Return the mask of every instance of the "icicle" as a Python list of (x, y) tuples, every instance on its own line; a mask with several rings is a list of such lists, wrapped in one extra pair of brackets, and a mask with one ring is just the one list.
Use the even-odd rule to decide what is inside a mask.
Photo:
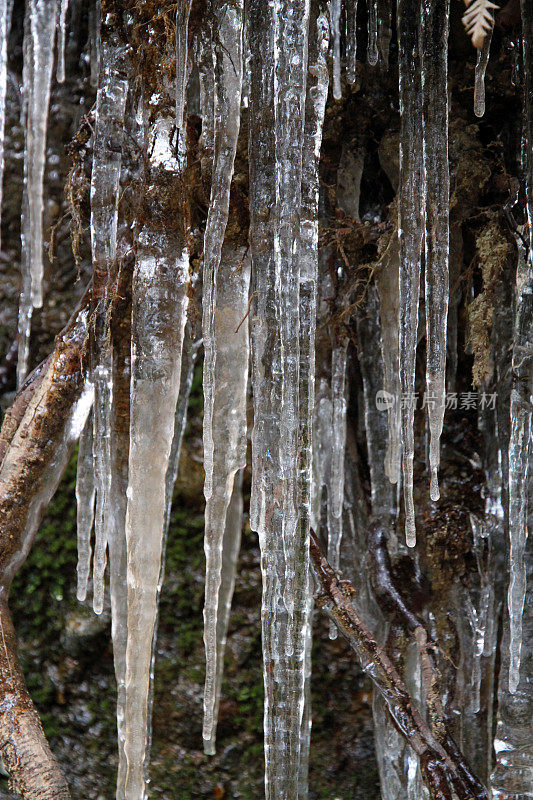
[[(210, 439), (211, 447), (210, 462), (206, 469), (205, 549), (206, 555), (206, 578), (204, 620), (204, 637), (206, 649), (206, 671), (203, 738), (206, 753), (213, 754), (215, 749), (216, 714), (220, 692), (223, 658), (220, 648), (225, 642), (226, 630), (219, 615), (228, 618), (231, 598), (223, 597), (220, 590), (224, 582), (223, 567), (226, 561), (226, 573), (234, 570), (238, 550), (235, 546), (235, 537), (240, 540), (241, 524), (236, 526), (228, 521), (229, 508), (236, 472), (246, 465), (246, 399), (249, 353), (247, 320), (240, 326), (248, 307), (250, 265), (244, 248), (232, 249), (226, 244), (218, 272), (218, 285), (212, 333), (216, 351), (208, 376), (204, 361), (204, 393), (211, 393), (210, 404), (209, 431), (204, 434), (204, 447)], [(224, 552), (227, 545), (234, 554), (234, 559)], [(211, 492), (207, 493), (208, 469)], [(204, 431), (207, 425), (204, 411)]]
[(176, 94), (175, 98), (176, 114), (176, 126), (179, 131), (182, 128), (184, 111), (186, 99), (186, 91), (188, 75), (188, 29), (190, 12), (192, 4), (192, 0), (182, 0), (177, 4), (176, 19)]
[(414, 547), (416, 540), (415, 517), (413, 495), (414, 427), (414, 399), (420, 272), (424, 227), (421, 201), (423, 184), (422, 113), (420, 45), (419, 39), (420, 11), (418, 0), (398, 0), (399, 78), (401, 126), (400, 145), (399, 220), (398, 226), (399, 244), (399, 285), (400, 307), (399, 330), (400, 370), (402, 398), (402, 414), (403, 472), (406, 540), (409, 547)]
[(527, 503), (528, 469), (532, 423), (531, 404), (532, 397), (531, 344), (533, 340), (533, 252), (530, 247), (533, 242), (533, 156), (531, 150), (531, 143), (533, 139), (533, 12), (526, 2), (522, 4), (523, 20), (523, 44), (525, 87), (524, 130), (525, 147), (526, 191), (530, 246), (527, 264), (520, 247), (516, 283), (516, 316), (512, 368), (514, 379), (510, 403), (511, 433), (509, 444), (509, 528), (510, 550), (510, 581), (508, 595), (510, 638), (509, 690), (512, 694), (517, 690), (520, 678), (522, 635), (522, 616), (526, 591), (525, 551), (527, 535)]
[(368, 290), (365, 313), (359, 312), (357, 316), (357, 353), (363, 382), (364, 414), (371, 488), (372, 514), (386, 523), (390, 522), (394, 509), (394, 494), (392, 486), (386, 475), (387, 457), (390, 447), (389, 416), (385, 417), (384, 411), (394, 411), (394, 403), (377, 406), (383, 381), (383, 367), (380, 357), (382, 331), (379, 321), (379, 303), (376, 289), (371, 285)]
[(77, 509), (77, 538), (78, 554), (77, 577), (77, 597), (80, 602), (86, 600), (88, 580), (90, 572), (91, 550), (91, 534), (94, 516), (95, 489), (93, 463), (93, 420), (92, 413), (90, 413), (80, 439), (77, 466), (76, 491)]
[[(22, 386), (28, 367), (32, 309), (42, 305), (43, 246), (43, 184), (46, 150), (46, 135), (52, 68), (57, 7), (56, 0), (31, 0), (27, 8), (24, 24), (23, 59), (23, 115), (25, 127), (24, 178), (21, 223), (22, 257), (21, 261), (22, 283), (19, 305), (18, 334), (19, 340), (17, 370), (17, 386)], [(5, 124), (5, 83), (0, 85), (3, 94), (4, 110), (1, 123)], [(7, 67), (7, 60), (2, 59), (2, 63)], [(5, 19), (7, 38), (7, 15)], [(10, 10), (6, 6), (5, 15)]]
[(307, 800), (309, 791), (308, 783), (309, 767), (309, 757), (311, 740), (312, 722), (312, 696), (311, 691), (312, 663), (313, 623), (314, 603), (312, 595), (310, 598), (309, 623), (306, 642), (304, 661), (305, 684), (304, 689), (304, 705), (301, 724), (300, 739), (300, 746), (301, 750), (298, 795), (298, 800)]
[(214, 130), (214, 164), (209, 211), (206, 227), (204, 248), (203, 289), (203, 334), (205, 355), (204, 362), (204, 459), (205, 479), (204, 492), (207, 500), (211, 497), (214, 441), (211, 430), (214, 398), (216, 387), (214, 377), (216, 358), (215, 319), (217, 291), (217, 276), (228, 217), (230, 189), (240, 121), (240, 106), (242, 79), (242, 23), (243, 7), (241, 2), (238, 6), (224, 5), (217, 12), (217, 42), (214, 46), (215, 52)]
[[(346, 385), (346, 370), (348, 341), (346, 339), (340, 343), (335, 344), (332, 351), (331, 397), (332, 401), (332, 448), (330, 473), (328, 485), (328, 511), (327, 516), (328, 538), (328, 560), (333, 569), (339, 569), (343, 522), (342, 518), (344, 495), (344, 467), (346, 436), (346, 412), (347, 408)], [(336, 626), (332, 623), (330, 627), (330, 639), (334, 639), (338, 636)]]
[[(529, 454), (531, 431), (531, 411), (524, 407), (524, 398), (519, 390), (513, 389), (511, 395), (511, 437), (509, 445), (509, 527), (510, 549), (510, 580), (508, 596), (510, 627), (510, 642), (509, 689), (511, 693), (515, 693), (519, 685), (522, 641), (522, 618), (526, 593), (526, 581), (525, 552), (527, 536), (527, 486)], [(523, 354), (517, 355), (519, 360), (523, 360)]]
[[(181, 450), (181, 446), (186, 425), (189, 399), (197, 356), (201, 341), (196, 339), (195, 332), (196, 325), (187, 320), (182, 351), (180, 385), (174, 423), (174, 431), (165, 483), (165, 495), (166, 499), (164, 529), (162, 546), (161, 567), (157, 588), (157, 606), (159, 610), (159, 603), (165, 570), (165, 558), (167, 539), (171, 516), (173, 493), (178, 471)], [(152, 640), (152, 652), (150, 674), (150, 687), (148, 703), (147, 724), (147, 739), (145, 761), (147, 763), (151, 746), (152, 734), (152, 714), (154, 695), (154, 674), (156, 651), (158, 618), (156, 618)], [(191, 280), (191, 289), (194, 284)], [(117, 800), (119, 796), (117, 790)]]
[(102, 13), (100, 0), (96, 0), (95, 4), (89, 8), (89, 36), (90, 58), (90, 82), (92, 87), (97, 87), (100, 72), (101, 60), (101, 31)]
[[(22, 264), (22, 285), (19, 300), (18, 325), (18, 346), (17, 369), (17, 389), (21, 387), (25, 379), (28, 370), (30, 337), (31, 331), (31, 321), (33, 306), (31, 296), (31, 278), (26, 259), (23, 253)], [(23, 211), (21, 217), (21, 222), (24, 237), (27, 226), (28, 215)], [(23, 210), (26, 205), (23, 199)]]
[[(302, 170), (302, 198), (300, 276), (300, 365), (299, 400), (300, 432), (299, 523), (303, 537), (308, 538), (312, 514), (313, 492), (313, 428), (315, 405), (315, 348), (317, 308), (319, 175), (318, 171), (329, 79), (327, 56), (329, 41), (329, 27), (327, 17), (319, 12), (318, 2), (311, 4), (310, 25), (309, 56)], [(313, 596), (311, 592), (308, 598), (307, 625), (304, 655), (304, 696), (300, 735), (300, 764), (298, 794), (298, 800), (306, 800), (308, 796), (308, 774), (312, 719), (311, 698)]]
[(389, 53), (390, 43), (392, 36), (392, 0), (378, 0), (378, 37), (377, 46), (380, 59), (384, 68), (388, 68), (389, 64)]
[(213, 707), (213, 724), (210, 740), (204, 739), (206, 753), (214, 753), (216, 722), (218, 715), (223, 674), (225, 648), (237, 568), (237, 563), (241, 544), (243, 502), (242, 491), (242, 469), (234, 478), (232, 492), (225, 516), (225, 527), (223, 540), (221, 566), (221, 577), (218, 595), (216, 642), (216, 672), (214, 678)]
[(474, 104), (474, 112), (477, 117), (483, 117), (485, 110), (485, 76), (489, 58), (492, 35), (492, 28), (486, 35), (481, 49), (477, 51), (477, 59), (475, 71)]
[(31, 47), (30, 51), (32, 60), (31, 83), (24, 86), (27, 103), (25, 156), (27, 163), (27, 179), (24, 186), (28, 196), (29, 228), (29, 241), (24, 242), (30, 266), (32, 301), (34, 308), (40, 308), (42, 303), (43, 251), (43, 183), (46, 153), (46, 138), (51, 80), (54, 56), (54, 45), (57, 9), (57, 0), (30, 0), (29, 11), (30, 17)]
[(250, 127), (251, 213), (250, 238), (256, 299), (253, 320), (253, 363), (254, 415), (251, 525), (258, 531), (262, 557), (263, 594), (262, 615), (265, 698), (265, 784), (267, 800), (296, 800), (298, 792), (300, 737), (305, 682), (304, 655), (309, 619), (309, 570), (308, 539), (298, 520), (299, 352), (299, 242), (301, 202), (302, 152), (305, 104), (309, 8), (308, 0), (281, 0), (266, 6), (262, 0), (250, 2), (251, 66)]
[(58, 42), (57, 69), (56, 76), (58, 83), (63, 83), (65, 80), (65, 53), (66, 31), (66, 20), (69, 4), (69, 0), (60, 0), (60, 9), (58, 35)]
[[(341, 78), (341, 43), (340, 38), (341, 0), (330, 0), (330, 11), (332, 35), (333, 53), (333, 95), (334, 99), (338, 100), (342, 98)], [(355, 62), (355, 53), (352, 60)]]
[(400, 381), (398, 371), (399, 343), (398, 318), (399, 312), (398, 299), (398, 248), (396, 242), (391, 242), (389, 257), (385, 258), (381, 267), (376, 274), (376, 284), (379, 297), (379, 305), (381, 325), (381, 347), (383, 362), (383, 390), (380, 394), (381, 401), (387, 411), (388, 421), (388, 441), (384, 468), (385, 474), (392, 484), (398, 484), (400, 476), (401, 452), (401, 424)]
[(95, 541), (93, 561), (93, 606), (96, 613), (102, 613), (104, 597), (104, 580), (107, 544), (112, 533), (114, 508), (110, 502), (112, 475), (113, 356), (110, 341), (108, 307), (111, 296), (111, 287), (116, 275), (116, 251), (119, 183), (121, 167), (123, 128), (128, 87), (127, 68), (127, 48), (119, 44), (115, 34), (109, 31), (102, 44), (102, 68), (97, 95), (93, 161), (91, 181), (91, 243), (93, 267), (93, 284), (92, 307), (94, 315), (94, 333), (92, 339), (92, 378), (95, 390), (94, 427), (94, 457), (96, 490)]
[(422, 15), (423, 24), (422, 47), (422, 78), (424, 101), (424, 124), (425, 222), (425, 280), (426, 324), (426, 366), (427, 408), (430, 433), (429, 460), (431, 475), (430, 497), (434, 501), (439, 500), (438, 471), (440, 460), (440, 439), (444, 420), (446, 381), (446, 344), (449, 278), (449, 198), (450, 190), (448, 158), (448, 92), (447, 83), (449, 0), (424, 0)]
[[(128, 638), (126, 656), (125, 754), (127, 761), (125, 800), (142, 800), (145, 796), (144, 766), (147, 746), (152, 647), (157, 615), (157, 604), (167, 509), (167, 477), (174, 434), (176, 408), (180, 390), (181, 358), (188, 304), (189, 266), (188, 251), (174, 234), (144, 228), (139, 234), (133, 284), (129, 478), (126, 524), (128, 601)], [(177, 158), (170, 144), (174, 123), (170, 118), (160, 118), (154, 125), (154, 140), (150, 148), (152, 169), (165, 171), (173, 177), (182, 171), (184, 160), (184, 144), (181, 136)]]
[(346, 77), (348, 85), (353, 85), (356, 80), (357, 33), (357, 14), (358, 0), (352, 0), (345, 5), (346, 23)]
[(11, 0), (0, 0), (0, 223), (3, 193), (4, 151), (5, 122), (6, 108), (7, 70), (7, 45), (11, 24), (12, 3)]
[(210, 28), (206, 26), (200, 30), (196, 40), (196, 59), (199, 66), (200, 100), (200, 105), (202, 121), (202, 128), (200, 142), (202, 154), (201, 164), (203, 176), (209, 177), (213, 168), (214, 141), (214, 72), (212, 38)]
[(376, 66), (379, 57), (378, 44), (378, 0), (367, 0), (368, 26), (367, 60), (370, 66)]
[(217, 37), (213, 43), (214, 65), (214, 159), (210, 203), (205, 235), (203, 281), (204, 401), (204, 455), (206, 511), (205, 541), (206, 575), (204, 618), (204, 636), (206, 651), (206, 678), (204, 700), (204, 748), (208, 754), (214, 754), (216, 722), (214, 714), (220, 689), (217, 680), (221, 672), (217, 647), (219, 638), (218, 610), (226, 516), (236, 471), (244, 465), (246, 450), (246, 395), (248, 364), (248, 326), (238, 326), (247, 311), (249, 286), (249, 266), (242, 251), (227, 252), (223, 265), (219, 266), (228, 217), (230, 189), (239, 130), (242, 81), (242, 39), (243, 3), (223, 5), (215, 10)]

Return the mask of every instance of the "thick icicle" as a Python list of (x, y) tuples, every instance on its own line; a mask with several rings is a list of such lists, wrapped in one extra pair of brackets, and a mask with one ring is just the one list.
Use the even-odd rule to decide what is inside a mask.
[(413, 495), (414, 421), (415, 374), (421, 261), (424, 227), (421, 203), (423, 184), (423, 158), (422, 135), (423, 125), (420, 45), (420, 5), (418, 0), (398, 0), (399, 79), (401, 124), (400, 143), (399, 221), (398, 225), (399, 243), (399, 352), (402, 399), (402, 416), (403, 472), (406, 539), (408, 546), (414, 546), (416, 541), (415, 516)]
[[(231, 597), (222, 596), (222, 583), (229, 589), (233, 584), (233, 580), (224, 580), (223, 567), (227, 573), (233, 571), (238, 550), (235, 546), (236, 537), (240, 540), (241, 525), (236, 526), (228, 517), (235, 476), (238, 470), (246, 465), (246, 403), (249, 350), (247, 321), (240, 325), (247, 311), (249, 291), (250, 265), (244, 248), (232, 248), (226, 244), (218, 271), (218, 282), (212, 332), (214, 361), (208, 374), (204, 364), (204, 393), (209, 391), (211, 404), (208, 437), (204, 437), (204, 448), (211, 439), (210, 463), (205, 466), (207, 483), (209, 471), (211, 493), (206, 492), (205, 527), (206, 577), (204, 617), (204, 637), (206, 649), (206, 675), (204, 699), (204, 720), (203, 735), (205, 752), (212, 755), (215, 751), (216, 715), (218, 707), (226, 631), (224, 621), (228, 619)], [(235, 558), (230, 558), (230, 552), (234, 552)], [(204, 415), (204, 430), (207, 423)]]
[[(332, 447), (328, 488), (327, 522), (328, 534), (328, 560), (333, 569), (338, 569), (340, 562), (340, 550), (342, 538), (343, 519), (344, 483), (344, 468), (346, 437), (346, 412), (347, 408), (346, 385), (346, 373), (348, 340), (334, 343), (332, 350), (331, 389), (332, 413)], [(330, 638), (335, 639), (337, 635), (336, 625), (330, 624)]]
[(91, 558), (91, 537), (94, 515), (95, 488), (93, 462), (93, 420), (92, 413), (90, 413), (80, 438), (77, 466), (76, 491), (77, 509), (77, 541), (78, 553), (77, 576), (77, 597), (80, 602), (86, 600)]
[(368, 28), (367, 60), (370, 65), (374, 66), (377, 64), (379, 56), (378, 45), (378, 0), (367, 0)]
[(242, 28), (243, 6), (241, 2), (237, 4), (225, 3), (216, 11), (217, 41), (213, 43), (214, 51), (214, 161), (210, 202), (204, 242), (203, 293), (204, 386), (204, 462), (205, 476), (204, 493), (208, 500), (213, 490), (213, 464), (214, 442), (212, 430), (214, 395), (216, 391), (215, 376), (217, 339), (215, 335), (215, 320), (217, 297), (217, 277), (228, 217), (230, 191), (240, 120), (240, 105), (242, 81)]
[(481, 49), (477, 51), (477, 59), (475, 71), (474, 102), (474, 112), (477, 117), (483, 117), (485, 112), (485, 75), (489, 59), (492, 36), (492, 28), (486, 35)]
[[(182, 443), (186, 425), (189, 399), (196, 361), (201, 342), (196, 337), (196, 324), (187, 319), (182, 350), (180, 386), (175, 415), (173, 436), (165, 482), (165, 491), (166, 503), (161, 558), (161, 566), (157, 589), (157, 606), (159, 610), (159, 603), (165, 572), (165, 558), (167, 539), (171, 516), (174, 487), (177, 477)], [(156, 619), (152, 640), (152, 650), (147, 720), (147, 741), (145, 757), (147, 763), (151, 746), (152, 734), (152, 714), (154, 695), (154, 673), (156, 653), (158, 619)], [(117, 791), (117, 800), (121, 799)]]
[(176, 20), (176, 94), (175, 98), (176, 114), (176, 126), (179, 131), (182, 128), (184, 111), (186, 99), (186, 91), (188, 76), (188, 42), (189, 20), (190, 12), (192, 4), (192, 0), (183, 0), (177, 3)]
[(525, 550), (527, 537), (528, 505), (528, 472), (532, 424), (531, 413), (532, 376), (531, 371), (531, 343), (533, 339), (533, 274), (530, 260), (527, 265), (522, 257), (517, 272), (517, 316), (512, 366), (515, 379), (511, 394), (510, 412), (511, 418), (511, 432), (509, 444), (509, 505), (510, 579), (508, 595), (510, 637), (509, 689), (512, 694), (517, 690), (520, 678), (520, 671), (522, 640), (522, 619), (526, 590)]
[(251, 92), (250, 97), (251, 244), (255, 299), (253, 322), (253, 363), (254, 415), (251, 525), (258, 531), (262, 556), (263, 594), (262, 614), (265, 699), (265, 783), (267, 800), (296, 800), (298, 791), (301, 719), (303, 711), (305, 674), (304, 657), (309, 619), (309, 569), (308, 538), (298, 521), (299, 349), (299, 247), (303, 132), (304, 124), (309, 4), (306, 0), (280, 0), (268, 5), (261, 0), (252, 0), (250, 7)]
[[(340, 26), (341, 16), (341, 0), (330, 0), (330, 12), (332, 39), (333, 55), (333, 95), (334, 99), (338, 100), (342, 98), (341, 76), (341, 30)], [(352, 59), (355, 63), (355, 52)]]
[[(128, 601), (128, 638), (126, 656), (125, 754), (127, 761), (125, 800), (142, 800), (145, 796), (144, 762), (146, 752), (153, 636), (157, 617), (157, 604), (167, 504), (166, 480), (174, 432), (176, 408), (180, 389), (181, 357), (188, 304), (189, 264), (188, 253), (181, 236), (145, 228), (139, 234), (133, 284), (129, 478), (126, 524)], [(180, 137), (179, 156), (175, 157), (170, 143), (174, 122), (169, 118), (160, 118), (154, 125), (154, 140), (150, 146), (152, 170), (168, 172), (167, 182), (182, 170), (184, 147)]]
[(56, 76), (58, 83), (63, 83), (65, 80), (65, 55), (66, 33), (66, 20), (69, 4), (69, 0), (60, 0), (60, 8), (58, 32), (57, 59), (57, 67)]
[(111, 297), (111, 287), (116, 276), (116, 257), (119, 181), (120, 177), (124, 118), (128, 89), (127, 66), (127, 49), (118, 42), (116, 33), (108, 31), (102, 42), (102, 65), (97, 96), (93, 162), (91, 181), (91, 243), (93, 267), (93, 283), (92, 310), (94, 314), (94, 332), (92, 337), (91, 368), (95, 392), (94, 421), (94, 460), (97, 497), (95, 520), (95, 541), (93, 561), (93, 605), (96, 613), (102, 613), (104, 597), (104, 580), (107, 544), (112, 534), (114, 509), (110, 501), (112, 477), (113, 356), (110, 341), (108, 308)]
[(531, 403), (532, 381), (531, 346), (533, 338), (533, 267), (531, 246), (533, 242), (533, 154), (531, 148), (533, 133), (533, 9), (528, 0), (521, 0), (524, 73), (524, 141), (529, 144), (524, 148), (526, 179), (526, 198), (530, 245), (527, 263), (525, 251), (520, 246), (517, 272), (515, 336), (512, 362), (513, 384), (511, 395), (511, 433), (509, 443), (509, 488), (510, 583), (508, 593), (508, 610), (502, 645), (502, 665), (498, 693), (498, 719), (494, 748), (496, 755), (496, 767), (491, 780), (494, 797), (517, 800), (530, 795), (533, 782), (533, 738), (531, 734), (531, 717), (533, 710), (533, 683), (531, 675), (533, 616), (533, 536), (531, 528), (533, 517), (533, 483), (530, 460), (532, 456), (531, 439)]
[(238, 326), (247, 311), (249, 287), (249, 264), (241, 248), (232, 253), (228, 246), (222, 268), (219, 263), (228, 219), (230, 189), (239, 130), (242, 81), (242, 44), (243, 2), (223, 4), (214, 11), (217, 36), (213, 43), (214, 89), (214, 158), (210, 202), (204, 242), (203, 295), (204, 389), (204, 491), (206, 499), (205, 529), (206, 577), (204, 615), (204, 637), (206, 652), (206, 675), (204, 699), (204, 746), (207, 753), (214, 754), (216, 722), (215, 713), (220, 686), (216, 683), (221, 670), (217, 649), (219, 637), (218, 611), (226, 517), (236, 471), (244, 465), (246, 454), (246, 395), (248, 364), (248, 325)]
[(531, 399), (533, 384), (531, 361), (531, 344), (533, 340), (533, 253), (531, 249), (533, 242), (533, 155), (531, 147), (533, 136), (533, 11), (527, 2), (522, 2), (523, 24), (523, 47), (525, 87), (524, 137), (526, 144), (525, 148), (526, 190), (530, 248), (527, 261), (519, 257), (516, 288), (516, 318), (512, 365), (514, 380), (510, 402), (511, 430), (509, 445), (509, 529), (510, 551), (510, 581), (508, 595), (510, 638), (509, 691), (514, 694), (519, 684), (522, 637), (522, 616), (526, 591), (525, 549), (526, 545), (528, 512), (527, 502), (528, 470), (532, 422)]
[(426, 321), (426, 401), (430, 434), (429, 461), (431, 476), (430, 496), (433, 501), (439, 500), (438, 471), (440, 460), (440, 439), (444, 420), (446, 381), (446, 345), (449, 280), (449, 199), (448, 134), (448, 94), (447, 83), (449, 0), (424, 0), (422, 14), (422, 76), (424, 107), (424, 135), (425, 213), (425, 299)]

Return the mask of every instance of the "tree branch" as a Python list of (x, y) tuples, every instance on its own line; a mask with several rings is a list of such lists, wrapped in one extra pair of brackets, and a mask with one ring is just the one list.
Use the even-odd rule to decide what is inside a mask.
[(43, 514), (60, 480), (90, 403), (83, 394), (83, 378), (82, 363), (88, 324), (88, 299), (86, 295), (72, 320), (57, 338), (54, 352), (32, 373), (17, 395), (11, 408), (6, 413), (0, 434), (0, 752), (9, 775), (12, 789), (28, 800), (68, 800), (70, 796), (66, 781), (48, 745), (36, 710), (27, 689), (17, 655), (17, 642), (8, 606), (8, 595), (13, 578), (26, 559)]
[(465, 781), (462, 769), (447, 751), (421, 716), (395, 666), (360, 618), (352, 603), (356, 591), (350, 582), (340, 580), (323, 555), (316, 535), (311, 530), (310, 550), (316, 576), (320, 586), (316, 602), (327, 614), (357, 654), (363, 669), (370, 677), (384, 698), (391, 716), (397, 727), (419, 758), (423, 778), (433, 800), (450, 800), (454, 791), (459, 800), (489, 800), (486, 791), (480, 784), (475, 789)]

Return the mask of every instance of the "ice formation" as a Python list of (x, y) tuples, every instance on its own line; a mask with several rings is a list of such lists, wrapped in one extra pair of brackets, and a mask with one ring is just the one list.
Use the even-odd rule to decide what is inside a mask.
[(423, 151), (423, 112), (420, 29), (421, 25), (419, 3), (415, 0), (398, 0), (399, 83), (401, 127), (400, 132), (400, 149), (399, 216), (398, 226), (399, 244), (399, 362), (400, 386), (402, 394), (402, 461), (406, 540), (409, 546), (414, 546), (416, 541), (415, 512), (413, 496), (415, 374), (420, 284), (420, 267), (423, 249), (424, 233), (424, 217), (420, 199), (423, 195), (424, 178)]
[[(364, 569), (364, 542), (354, 534), (357, 501), (346, 479), (348, 404), (359, 403), (363, 459), (369, 476), (371, 514), (394, 524), (399, 510), (397, 492), (403, 482), (406, 543), (416, 546), (414, 487), (416, 356), (420, 337), (419, 311), (425, 315), (426, 389), (431, 500), (439, 500), (438, 474), (445, 405), (449, 279), (448, 52), (449, 0), (397, 0), (400, 134), (397, 225), (349, 324), (358, 333), (349, 347), (350, 326), (332, 319), (330, 301), (352, 265), (338, 266), (335, 245), (319, 238), (319, 217), (329, 201), (318, 177), (331, 61), (333, 99), (342, 100), (343, 80), (352, 87), (357, 77), (357, 1), (331, 0), (326, 7), (314, 0), (219, 0), (200, 21), (190, 0), (177, 3), (169, 73), (160, 94), (143, 95), (132, 73), (132, 55), (112, 17), (92, 2), (89, 14), (90, 76), (97, 89), (94, 130), (86, 148), (92, 155), (90, 228), (93, 274), (86, 388), (71, 431), (80, 436), (77, 480), (78, 598), (85, 601), (92, 568), (94, 610), (103, 611), (107, 557), (116, 678), (119, 751), (117, 800), (145, 800), (152, 697), (151, 692), (158, 603), (164, 569), (165, 542), (198, 342), (193, 309), (202, 287), (206, 579), (204, 621), (206, 660), (203, 739), (206, 753), (214, 753), (224, 654), (243, 520), (243, 471), (246, 466), (248, 374), (253, 396), (251, 527), (259, 536), (263, 585), (262, 611), (265, 705), (266, 800), (306, 800), (311, 723), (310, 690), (313, 603), (309, 575), (309, 530), (326, 524), (330, 565), (338, 570), (344, 523)], [(528, 527), (531, 523), (531, 386), (533, 203), (532, 10), (523, 0), (526, 188), (531, 250), (521, 254), (516, 280), (510, 406), (495, 411), (498, 465), (506, 474), (486, 513), (499, 521), (471, 519), (475, 575), (451, 611), (461, 650), (459, 681), (473, 680), (463, 724), (480, 736), (462, 737), (472, 763), (489, 763), (491, 705), (483, 687), (494, 679), (496, 638), (495, 543), (508, 517), (510, 578), (492, 787), (496, 796), (528, 795), (533, 769), (533, 749), (524, 732), (533, 705), (529, 688), (531, 561)], [(27, 369), (32, 308), (42, 305), (43, 251), (43, 182), (55, 36), (58, 28), (57, 81), (64, 81), (68, 0), (28, 0), (25, 19), (23, 99), (25, 138), (22, 218), (23, 274), (19, 321), (19, 384)], [(420, 765), (393, 727), (382, 699), (374, 698), (374, 721), (384, 798), (421, 797)], [(367, 0), (366, 57), (377, 82), (388, 64), (392, 25), (390, 0)], [(125, 139), (136, 139), (146, 203), (133, 220), (120, 220)], [(201, 225), (191, 231), (182, 195), (196, 162), (209, 195), (201, 257), (190, 259), (190, 246), (201, 241)], [(362, 230), (369, 218), (358, 214), (365, 148), (341, 152), (339, 173), (355, 163), (354, 198), (343, 197), (336, 209)], [(10, 1), (0, 0), (0, 187), (2, 182)], [(112, 309), (121, 297), (121, 266), (131, 249), (132, 308), (124, 341), (115, 338)], [(246, 119), (249, 165), (250, 232), (233, 191), (243, 180), (239, 142), (241, 109), (249, 104)], [(476, 60), (474, 107), (477, 117), (484, 112), (484, 78), (490, 47), (490, 31)], [(414, 698), (422, 702), (419, 652), (406, 648), (405, 679)], [(173, 221), (158, 215), (158, 189), (171, 185)], [(358, 364), (359, 397), (351, 398), (348, 378), (352, 359)], [(389, 546), (396, 555), (406, 555), (393, 531)], [(362, 586), (368, 615), (375, 615), (367, 586)], [(202, 281), (191, 279), (197, 261), (202, 263)], [(506, 353), (498, 354), (496, 368), (501, 375)], [(197, 160), (189, 149), (196, 134)], [(421, 304), (421, 266), (425, 279)]]
[(93, 165), (91, 180), (91, 244), (93, 267), (92, 307), (94, 318), (91, 372), (95, 394), (93, 443), (96, 491), (95, 538), (93, 561), (93, 605), (96, 613), (102, 613), (104, 598), (104, 577), (107, 545), (112, 536), (114, 510), (111, 498), (113, 466), (112, 461), (113, 357), (110, 339), (109, 306), (116, 273), (116, 261), (119, 185), (121, 166), (121, 150), (128, 85), (127, 70), (127, 48), (118, 42), (115, 35), (105, 36), (102, 45), (102, 66), (97, 93)]
[(425, 290), (426, 312), (426, 372), (427, 410), (430, 434), (429, 461), (431, 476), (430, 496), (433, 501), (439, 500), (438, 471), (440, 459), (440, 440), (444, 419), (446, 380), (446, 341), (449, 283), (449, 203), (450, 187), (448, 157), (448, 94), (447, 73), (448, 51), (449, 0), (426, 1), (423, 6), (422, 14), (421, 61), (424, 117), (423, 132), (425, 222)]
[[(57, 0), (32, 0), (26, 6), (25, 33), (23, 51), (23, 112), (25, 120), (24, 181), (21, 227), (22, 251), (22, 288), (20, 300), (18, 332), (19, 336), (19, 351), (17, 367), (18, 384), (21, 384), (27, 372), (32, 309), (41, 307), (43, 299), (43, 185), (46, 151), (46, 140), (52, 73), (54, 57), (55, 29), (57, 13)], [(8, 2), (5, 6), (5, 37), (7, 32)], [(2, 91), (5, 105), (5, 80)]]

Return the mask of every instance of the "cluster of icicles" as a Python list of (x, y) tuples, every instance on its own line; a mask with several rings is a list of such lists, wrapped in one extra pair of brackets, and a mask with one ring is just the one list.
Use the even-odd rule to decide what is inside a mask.
[[(323, 486), (328, 496), (328, 557), (338, 567), (342, 527), (346, 425), (346, 341), (333, 341), (329, 383), (315, 385), (315, 334), (320, 304), (318, 294), (318, 166), (329, 81), (328, 58), (332, 54), (333, 98), (341, 98), (341, 65), (345, 62), (347, 83), (356, 79), (356, 1), (331, 0), (326, 13), (309, 0), (240, 0), (213, 2), (213, 23), (218, 35), (190, 43), (188, 28), (192, 0), (179, 0), (176, 21), (176, 116), (155, 121), (146, 148), (153, 163), (180, 175), (185, 163), (184, 122), (191, 69), (199, 68), (203, 144), (212, 156), (212, 187), (204, 243), (203, 273), (204, 421), (206, 597), (204, 617), (207, 658), (203, 733), (206, 752), (214, 753), (225, 641), (242, 526), (242, 471), (246, 463), (248, 367), (251, 348), (253, 406), (251, 528), (258, 533), (262, 555), (266, 792), (268, 800), (303, 800), (307, 795), (306, 767), (310, 737), (309, 688), (312, 599), (308, 553), (310, 525), (318, 526)], [(197, 346), (188, 325), (189, 257), (186, 242), (176, 249), (176, 238), (143, 230), (137, 242), (133, 287), (129, 456), (121, 463), (114, 423), (114, 368), (106, 310), (116, 254), (122, 132), (129, 89), (127, 48), (112, 36), (100, 37), (98, 8), (92, 15), (97, 95), (91, 188), (91, 238), (94, 278), (89, 380), (95, 403), (80, 440), (77, 487), (79, 560), (78, 598), (85, 600), (92, 565), (94, 611), (101, 614), (104, 604), (104, 575), (108, 558), (113, 640), (118, 693), (119, 800), (145, 798), (153, 650), (166, 533)], [(397, 348), (383, 348), (384, 372), (404, 395), (414, 395), (421, 261), (425, 261), (427, 392), (436, 399), (429, 407), (431, 498), (438, 500), (439, 439), (443, 428), (448, 294), (449, 198), (447, 65), (449, 0), (398, 0), (399, 85), (401, 111), (399, 209), (399, 309)], [(25, 180), (23, 206), (23, 287), (20, 308), (19, 382), (26, 372), (32, 308), (42, 305), (43, 245), (43, 177), (56, 26), (58, 31), (57, 81), (63, 81), (68, 0), (27, 0), (24, 45)], [(511, 691), (517, 688), (524, 584), (525, 511), (519, 495), (524, 486), (531, 413), (518, 410), (513, 418), (510, 469), (512, 580), (508, 603), (511, 611)], [(247, 104), (254, 127), (250, 140), (250, 251), (224, 243), (241, 105)], [(389, 413), (389, 445), (384, 473), (394, 485), (403, 479), (407, 545), (415, 546), (415, 511), (413, 499), (414, 409), (407, 403), (400, 413)], [(368, 0), (368, 63), (376, 65), (380, 58), (382, 27), (390, 28), (390, 4)], [(0, 0), (0, 119), (3, 126), (6, 88), (6, 52), (11, 0)], [(479, 116), (484, 108), (483, 78), (491, 41), (487, 34), (476, 68), (475, 109)], [(177, 146), (169, 145), (174, 126), (178, 129)], [(0, 170), (3, 164), (3, 128), (0, 132)], [(200, 66), (193, 65), (192, 53), (201, 53)], [(532, 286), (529, 271), (521, 290)], [(341, 18), (346, 20), (346, 35), (341, 37)], [(247, 320), (251, 289), (254, 302)]]

